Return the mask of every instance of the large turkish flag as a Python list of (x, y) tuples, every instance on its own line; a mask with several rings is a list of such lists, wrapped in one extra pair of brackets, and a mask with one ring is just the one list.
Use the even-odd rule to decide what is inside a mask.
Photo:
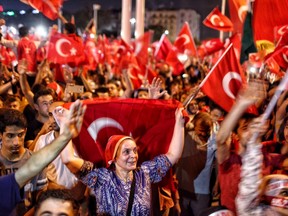
[(82, 128), (79, 136), (74, 141), (77, 151), (83, 159), (102, 164), (105, 161), (104, 152), (109, 137), (116, 134), (132, 136), (139, 147), (139, 157), (140, 162), (154, 157), (159, 154), (166, 153), (169, 147), (174, 128), (175, 118), (175, 110), (180, 104), (180, 102), (172, 100), (132, 99), (108, 99), (104, 100), (96, 99), (93, 101), (83, 101), (88, 106), (85, 114)]

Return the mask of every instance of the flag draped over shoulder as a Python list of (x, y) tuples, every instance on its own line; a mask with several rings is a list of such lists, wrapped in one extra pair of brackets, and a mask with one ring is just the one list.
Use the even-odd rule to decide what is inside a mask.
[(243, 73), (242, 69), (234, 53), (233, 44), (231, 44), (226, 50), (220, 58), (218, 62), (216, 63), (207, 76), (200, 85), (202, 91), (212, 100), (226, 111), (229, 112), (229, 111), (234, 103), (238, 92), (242, 86), (243, 83), (245, 83), (245, 77)]
[(54, 20), (58, 18), (58, 12), (60, 8), (61, 8), (63, 4), (63, 0), (19, 0), (22, 2), (29, 5), (35, 9), (36, 9), (42, 13), (43, 13), (43, 15), (52, 20)]
[(85, 60), (84, 47), (81, 39), (77, 36), (73, 34), (69, 35), (62, 34), (60, 33), (54, 32), (51, 36), (49, 42), (47, 56), (47, 58), (50, 62), (62, 64), (69, 63), (73, 64), (78, 65), (82, 64)]
[(221, 13), (217, 7), (213, 9), (211, 13), (207, 16), (203, 22), (204, 25), (210, 28), (212, 28), (221, 31), (232, 31), (233, 29), (233, 24), (230, 19)]
[(139, 161), (141, 162), (152, 158), (168, 151), (174, 128), (175, 120), (175, 109), (179, 106), (180, 102), (172, 100), (163, 100), (117, 99), (102, 100), (96, 99), (93, 101), (83, 101), (88, 106), (85, 114), (82, 128), (80, 134), (74, 141), (77, 150), (81, 157), (92, 162), (99, 163), (105, 161), (104, 151), (105, 151), (106, 144), (110, 136), (118, 134), (132, 136), (139, 147)]

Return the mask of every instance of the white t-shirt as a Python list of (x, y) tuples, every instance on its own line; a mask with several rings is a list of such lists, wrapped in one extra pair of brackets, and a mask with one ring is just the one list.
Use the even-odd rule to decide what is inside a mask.
[[(66, 187), (67, 189), (71, 189), (77, 182), (78, 180), (73, 173), (70, 172), (70, 171), (65, 165), (62, 161), (60, 155), (58, 155), (56, 159), (52, 162), (49, 165), (47, 169), (47, 177), (50, 181), (54, 182), (59, 185)], [(34, 151), (35, 152), (49, 144), (55, 139), (54, 132), (55, 131), (51, 131), (46, 134), (40, 136), (35, 146)]]

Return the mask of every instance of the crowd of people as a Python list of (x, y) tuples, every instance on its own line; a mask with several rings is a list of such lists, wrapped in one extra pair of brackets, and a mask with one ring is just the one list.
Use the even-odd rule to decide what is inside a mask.
[[(288, 99), (285, 89), (269, 119), (263, 124), (261, 115), (265, 110), (277, 87), (278, 82), (271, 83), (264, 80), (251, 80), (239, 93), (234, 105), (228, 113), (201, 92), (196, 95), (198, 86), (212, 67), (211, 63), (191, 57), (191, 64), (178, 76), (173, 75), (169, 63), (150, 61), (158, 76), (150, 82), (144, 77), (140, 88), (135, 89), (129, 76), (129, 69), (123, 70), (121, 75), (112, 73), (110, 64), (99, 64), (95, 70), (88, 70), (68, 64), (56, 65), (46, 59), (40, 62), (31, 59), (30, 52), (34, 52), (42, 46), (28, 37), (28, 29), (23, 25), (19, 30), (19, 40), (7, 41), (1, 33), (0, 46), (16, 49), (17, 65), (5, 65), (2, 55), (0, 70), (1, 78), (0, 93), (0, 135), (1, 139), (0, 162), (0, 215), (40, 215), (57, 213), (63, 215), (216, 215), (288, 215), (288, 173), (288, 118), (286, 114)], [(72, 138), (79, 136), (86, 108), (80, 100), (92, 100), (96, 98), (129, 98), (167, 100), (176, 99), (186, 106), (175, 111), (175, 123), (172, 138), (167, 153), (157, 156), (152, 160), (138, 164), (137, 141), (130, 136), (114, 135), (110, 137), (105, 150), (106, 167), (98, 167), (91, 162), (81, 158), (73, 147)], [(64, 34), (76, 36), (75, 26), (71, 23), (64, 23)], [(57, 66), (63, 75), (64, 80), (58, 80), (55, 73)], [(185, 108), (189, 116), (189, 120), (185, 122), (183, 112)], [(73, 102), (68, 111), (63, 105), (69, 102)], [(185, 104), (192, 94), (192, 100)], [(79, 91), (79, 85), (85, 89)]]

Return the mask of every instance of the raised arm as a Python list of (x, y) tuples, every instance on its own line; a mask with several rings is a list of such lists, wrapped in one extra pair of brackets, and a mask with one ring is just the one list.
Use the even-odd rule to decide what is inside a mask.
[(28, 82), (27, 79), (26, 73), (27, 69), (27, 61), (25, 60), (21, 60), (18, 65), (18, 72), (20, 76), (20, 81), (19, 79), (21, 89), (30, 106), (34, 108), (34, 102), (33, 100), (34, 94), (31, 90)]
[(234, 129), (236, 127), (237, 123), (248, 107), (254, 104), (259, 100), (261, 100), (265, 95), (264, 82), (256, 80), (258, 81), (251, 81), (247, 87), (240, 92), (237, 99), (235, 104), (233, 106), (230, 111), (224, 119), (221, 125), (216, 138), (217, 146), (217, 155), (218, 163), (221, 164), (229, 157), (230, 153), (229, 148), (230, 150), (230, 137), (231, 133)]
[(169, 148), (167, 153), (166, 154), (169, 160), (172, 164), (173, 165), (178, 161), (182, 154), (183, 149), (184, 145), (184, 122), (185, 122), (182, 114), (183, 108), (178, 108), (175, 113), (175, 122), (173, 134)]
[(121, 81), (125, 86), (125, 88), (126, 88), (122, 97), (125, 98), (130, 98), (134, 90), (134, 87), (132, 82), (129, 76), (128, 71), (129, 70), (131, 69), (129, 68), (126, 70), (122, 70), (122, 74)]
[(78, 100), (70, 106), (70, 110), (63, 124), (66, 129), (61, 132), (59, 137), (54, 140), (51, 144), (46, 146), (35, 153), (32, 156), (21, 168), (17, 170), (15, 174), (15, 178), (20, 188), (24, 186), (27, 182), (47, 166), (50, 162), (54, 160), (68, 143), (70, 140), (78, 135), (81, 129), (83, 118), (86, 108), (86, 106), (83, 106), (81, 102)]

